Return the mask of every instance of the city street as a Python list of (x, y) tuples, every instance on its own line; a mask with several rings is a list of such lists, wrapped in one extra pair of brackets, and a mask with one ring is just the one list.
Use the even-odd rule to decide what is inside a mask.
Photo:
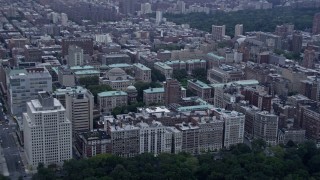
[[(4, 119), (5, 114), (0, 110), (0, 139), (2, 150), (1, 158), (2, 157), (4, 157), (7, 166), (7, 170), (9, 174), (10, 179), (18, 179), (21, 175), (25, 180), (26, 178), (25, 168), (24, 166), (21, 159), (20, 155), (20, 151), (21, 149), (17, 144), (15, 137), (15, 129), (16, 127), (15, 122), (13, 122), (11, 118), (8, 118), (10, 122), (5, 122), (5, 117)], [(7, 171), (2, 173), (7, 174)]]

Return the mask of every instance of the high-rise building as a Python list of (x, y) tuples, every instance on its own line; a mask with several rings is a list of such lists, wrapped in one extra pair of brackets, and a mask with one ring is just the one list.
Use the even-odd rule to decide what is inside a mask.
[(174, 103), (179, 103), (181, 100), (181, 89), (179, 81), (178, 81), (174, 79), (167, 79), (164, 85), (164, 89), (165, 95), (164, 93), (165, 100), (165, 104), (168, 105)]
[(156, 24), (160, 24), (162, 21), (163, 16), (162, 11), (156, 11)]
[(52, 97), (50, 93), (42, 91), (38, 93), (38, 99), (27, 102), (27, 109), (26, 113), (23, 113), (24, 135), (24, 147), (26, 154), (28, 164), (36, 168), (39, 162), (43, 163), (47, 165), (53, 164), (62, 165), (63, 162), (72, 158), (72, 136), (71, 123), (65, 114), (66, 110), (58, 100)]
[(243, 24), (236, 24), (235, 27), (235, 32), (234, 36), (236, 37), (240, 35), (243, 35)]
[(225, 36), (226, 26), (224, 25), (220, 26), (216, 25), (212, 25), (212, 35), (214, 40), (221, 40), (219, 41), (223, 40), (224, 36)]
[(311, 48), (307, 47), (304, 52), (303, 60), (303, 64), (302, 65), (306, 68), (314, 68), (315, 62), (316, 57), (315, 50), (314, 50)]
[(35, 68), (29, 68), (21, 70), (12, 70), (8, 72), (7, 77), (8, 96), (8, 100), (10, 107), (11, 113), (15, 115), (20, 115), (24, 112), (26, 112), (26, 102), (27, 102), (33, 99), (36, 99), (39, 91), (45, 91), (52, 92), (52, 78), (48, 70), (44, 67), (37, 67)]
[(277, 143), (278, 124), (279, 118), (278, 116), (270, 113), (266, 111), (262, 111), (255, 114), (254, 125), (253, 130), (254, 138), (257, 139), (263, 139), (268, 144), (272, 145), (276, 145)]
[(315, 34), (319, 34), (320, 32), (320, 13), (316, 13), (314, 16), (313, 21), (312, 33)]
[(74, 45), (70, 45), (68, 49), (68, 55), (66, 56), (67, 64), (70, 66), (82, 66), (84, 63), (84, 58), (83, 49), (79, 47)]
[(295, 53), (300, 53), (302, 49), (302, 36), (300, 32), (295, 32), (294, 34), (293, 32), (292, 39), (292, 51)]
[(244, 139), (244, 133), (245, 119), (245, 115), (242, 113), (234, 111), (228, 111), (224, 109), (216, 108), (212, 110), (215, 116), (216, 115), (218, 119), (224, 121), (224, 141), (223, 146), (227, 148), (229, 148), (231, 145), (235, 145), (239, 143), (243, 143)]
[(70, 92), (66, 94), (66, 115), (68, 119), (72, 122), (72, 129), (73, 133), (78, 132), (85, 132), (89, 131), (93, 129), (93, 115), (94, 97), (89, 90), (85, 90), (87, 91), (79, 92)]

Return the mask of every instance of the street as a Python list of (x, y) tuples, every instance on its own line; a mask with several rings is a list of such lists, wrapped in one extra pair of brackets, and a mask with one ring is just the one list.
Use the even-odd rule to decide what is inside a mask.
[(22, 162), (20, 155), (20, 148), (17, 144), (15, 137), (15, 130), (16, 126), (15, 122), (13, 122), (11, 118), (8, 118), (9, 121), (5, 122), (5, 117), (4, 119), (5, 114), (1, 111), (1, 107), (0, 110), (0, 140), (2, 149), (2, 153), (1, 156), (3, 156), (6, 162), (7, 168), (9, 174), (9, 178), (14, 180), (19, 178), (21, 176), (25, 178), (23, 179), (27, 179), (27, 175), (25, 171), (25, 168)]

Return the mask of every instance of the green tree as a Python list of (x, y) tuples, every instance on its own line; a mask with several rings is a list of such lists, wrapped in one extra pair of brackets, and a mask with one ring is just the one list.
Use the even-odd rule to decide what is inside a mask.
[(186, 70), (185, 69), (181, 69), (179, 70), (173, 70), (173, 78), (177, 79), (180, 83), (182, 81), (186, 79), (187, 79), (188, 75)]
[(94, 102), (97, 103), (97, 94), (103, 92), (108, 91), (112, 91), (113, 89), (108, 85), (103, 84), (101, 85), (89, 85), (87, 88), (92, 94), (94, 97)]
[(202, 68), (197, 68), (192, 71), (192, 76), (196, 79), (205, 83), (208, 83), (207, 77), (207, 73), (206, 69)]
[(90, 86), (97, 85), (99, 85), (99, 77), (97, 76), (90, 76), (88, 77), (82, 77), (78, 79), (78, 83), (83, 86), (87, 88)]
[(151, 78), (153, 82), (157, 82), (158, 81), (162, 82), (166, 80), (165, 76), (158, 70), (154, 68), (152, 68), (151, 71)]

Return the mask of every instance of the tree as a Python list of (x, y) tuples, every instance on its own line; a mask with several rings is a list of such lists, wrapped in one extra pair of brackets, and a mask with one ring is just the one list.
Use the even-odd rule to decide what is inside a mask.
[(97, 103), (97, 94), (103, 92), (108, 91), (112, 91), (113, 89), (108, 85), (103, 84), (101, 85), (89, 85), (87, 88), (92, 94), (94, 97), (94, 102)]
[(82, 77), (78, 79), (78, 82), (81, 86), (82, 85), (87, 88), (90, 86), (95, 85), (99, 85), (99, 77), (97, 76), (91, 76), (87, 77)]
[(207, 73), (206, 69), (202, 68), (197, 68), (193, 70), (192, 73), (193, 77), (198, 80), (203, 82), (206, 83), (208, 82), (207, 77)]
[(182, 69), (178, 70), (173, 70), (173, 78), (177, 79), (179, 82), (180, 82), (187, 78), (188, 76), (187, 71), (185, 69)]
[(153, 82), (157, 82), (158, 81), (162, 82), (166, 80), (166, 77), (158, 70), (154, 68), (152, 68), (151, 71), (151, 78)]

